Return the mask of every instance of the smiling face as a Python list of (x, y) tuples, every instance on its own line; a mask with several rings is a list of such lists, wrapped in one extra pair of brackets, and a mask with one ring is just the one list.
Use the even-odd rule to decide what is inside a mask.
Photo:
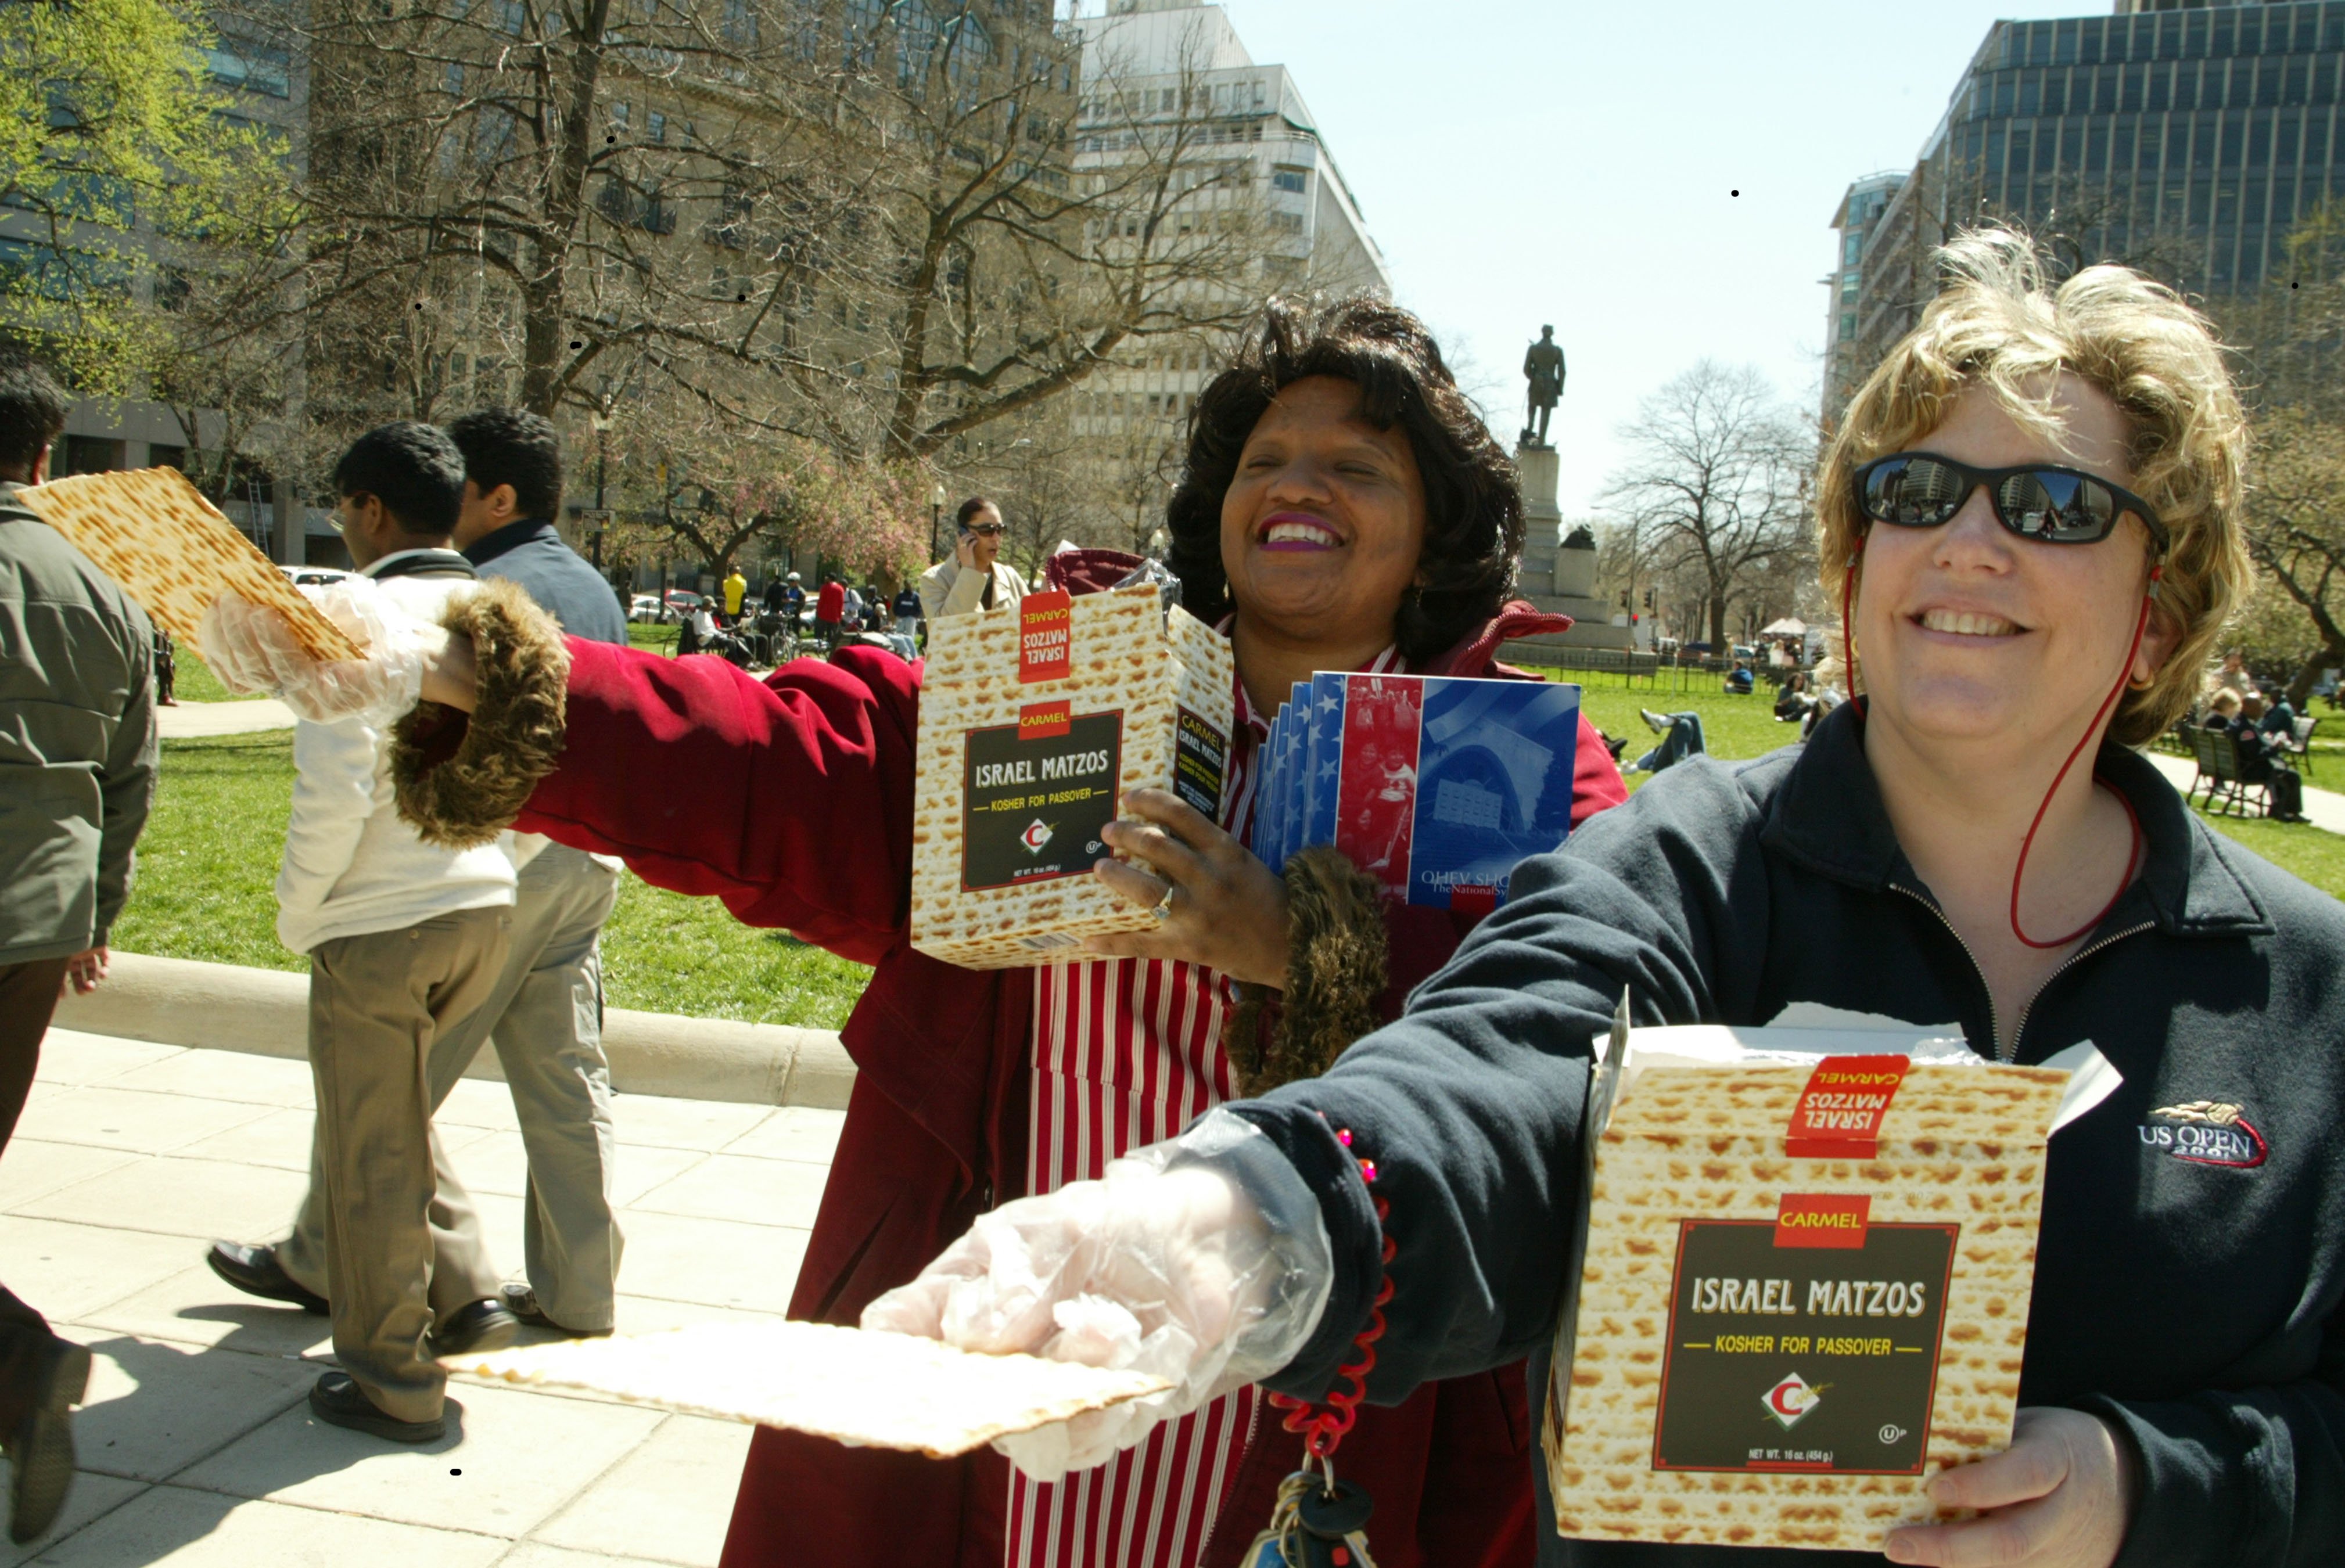
[[(2147, 531), (2129, 515), (2108, 538), (2092, 545), (2057, 544), (2020, 539), (1998, 523), (1983, 487), (1974, 491), (1949, 523), (1928, 530), (1873, 524), (1864, 539), (1856, 611), (1857, 658), (1868, 696), (1868, 718), (1920, 743), (2000, 738), (2013, 743), (2072, 745), (2115, 683), (2140, 610), (2150, 561)], [(2067, 451), (2015, 420), (1990, 391), (1974, 388), (1956, 398), (1944, 422), (1912, 445), (1984, 469), (2044, 462), (2090, 472), (2128, 488), (2127, 425), (2111, 399), (2086, 382), (2063, 374), (2056, 384), (2054, 404), (2066, 430)], [(2130, 673), (2142, 679), (2155, 672), (2171, 643), (2171, 632), (2154, 617)]]
[(1352, 381), (1313, 376), (1285, 386), (1264, 411), (1245, 442), (1222, 506), (1221, 554), (1241, 625), (1272, 632), (1282, 642), (1374, 650), (1389, 642), (1403, 593), (1415, 578), (1426, 529), (1424, 485), (1409, 440), (1401, 425), (1380, 430), (1359, 413), (1360, 390)]

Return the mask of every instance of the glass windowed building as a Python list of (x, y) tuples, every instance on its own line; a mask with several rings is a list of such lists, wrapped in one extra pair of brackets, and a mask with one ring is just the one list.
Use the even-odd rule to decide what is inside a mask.
[[(2182, 5), (2167, 0), (2121, 0), (2112, 15), (1994, 25), (1975, 53), (1915, 165), (1873, 217), (1862, 243), (1866, 253), (1853, 312), (1843, 298), (1846, 266), (1834, 270), (1825, 414), (1835, 415), (1855, 382), (1914, 320), (1934, 288), (1927, 252), (1954, 230), (1983, 217), (2007, 215), (2060, 237), (2080, 260), (2116, 259), (2142, 267), (2190, 292), (2213, 298), (2254, 288), (2286, 266), (2288, 235), (2299, 217), (2327, 197), (2345, 194), (2345, 0)], [(1844, 255), (1851, 204), (1881, 176), (1853, 184), (1832, 227)]]

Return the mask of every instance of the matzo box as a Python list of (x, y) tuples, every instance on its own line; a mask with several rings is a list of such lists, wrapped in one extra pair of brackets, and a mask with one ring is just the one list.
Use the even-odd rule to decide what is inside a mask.
[(2015, 1417), (2049, 1134), (2116, 1087), (2116, 1074), (2088, 1043), (2036, 1067), (1987, 1065), (1954, 1038), (1920, 1029), (1618, 1027), (1589, 1088), (1588, 1218), (1556, 1343), (1545, 1434), (1558, 1533), (1570, 1538), (1877, 1551), (1893, 1527), (1943, 1518), (1923, 1489), (1935, 1472), (2007, 1448)]
[(971, 968), (1033, 966), (1070, 956), (1086, 936), (1148, 929), (1162, 917), (1119, 900), (1091, 874), (1123, 792), (1147, 786), (1172, 790), (1210, 818), (1219, 816), (1234, 710), (1230, 643), (1177, 606), (1164, 611), (1153, 584), (1072, 597), (1061, 591), (1028, 595), (1017, 608), (934, 620), (920, 700), (913, 843), (912, 944), (926, 954)]

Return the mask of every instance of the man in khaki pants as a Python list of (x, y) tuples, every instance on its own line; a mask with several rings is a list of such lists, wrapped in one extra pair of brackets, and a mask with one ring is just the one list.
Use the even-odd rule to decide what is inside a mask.
[[(600, 931), (617, 897), (619, 864), (531, 835), (515, 840), (519, 878), (510, 949), (501, 977), (467, 1021), (439, 1031), (426, 1065), (428, 1096), (436, 1108), (492, 1036), (528, 1155), (523, 1229), (527, 1281), (503, 1284), (502, 1304), (523, 1322), (580, 1337), (607, 1336), (616, 1322), (616, 1275), (624, 1242), (610, 1195), (615, 1143), (608, 1067), (601, 1042)], [(572, 636), (625, 645), (627, 628), (607, 583), (562, 541), (555, 527), (563, 482), (559, 434), (540, 416), (494, 408), (462, 417), (446, 429), (466, 462), (465, 496), (453, 540), (482, 576), (515, 582)], [(292, 1233), (272, 1249), (216, 1243), (211, 1267), (239, 1288), (325, 1311), (328, 1280), (324, 1182), (315, 1176)], [(434, 1207), (439, 1233), (460, 1249), (469, 1244), (446, 1209)], [(434, 1273), (436, 1301), (442, 1278), (465, 1279), (472, 1253), (462, 1253)]]
[[(237, 1288), (331, 1312), (338, 1371), (321, 1376), (309, 1401), (319, 1419), (399, 1442), (430, 1442), (444, 1432), (445, 1379), (433, 1357), (503, 1346), (517, 1332), (465, 1190), (439, 1148), (427, 1077), (435, 1045), (488, 1001), (508, 955), (517, 879), (505, 844), (457, 852), (427, 845), (395, 813), (384, 733), (356, 718), (297, 725), (294, 804), (278, 887), (279, 939), (312, 958), (308, 1040), (318, 1100), (313, 1180), (324, 1190), (324, 1300), (291, 1280), (270, 1247), (215, 1246), (212, 1267)], [(401, 422), (363, 435), (337, 466), (338, 522), (356, 565), (401, 612), (429, 622), (476, 581), (469, 561), (448, 547), (462, 496), (463, 460), (445, 434), (427, 425)]]

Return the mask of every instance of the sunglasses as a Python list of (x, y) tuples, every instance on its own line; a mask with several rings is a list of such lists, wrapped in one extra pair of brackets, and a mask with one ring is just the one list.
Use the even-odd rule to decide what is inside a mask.
[(980, 525), (970, 528), (967, 531), (977, 536), (987, 537), (998, 537), (1005, 531), (1003, 527), (999, 525)]
[(2097, 476), (2056, 465), (2031, 464), (2002, 469), (1979, 469), (1927, 452), (1903, 452), (1877, 459), (1855, 470), (1854, 480), (1859, 510), (1870, 521), (1900, 527), (1930, 528), (1948, 523), (1976, 489), (1985, 486), (1995, 519), (2008, 531), (2025, 540), (2064, 544), (2090, 544), (2106, 539), (2127, 511), (2139, 518), (2162, 554), (2169, 546), (2169, 534), (2153, 509), (2138, 496)]

